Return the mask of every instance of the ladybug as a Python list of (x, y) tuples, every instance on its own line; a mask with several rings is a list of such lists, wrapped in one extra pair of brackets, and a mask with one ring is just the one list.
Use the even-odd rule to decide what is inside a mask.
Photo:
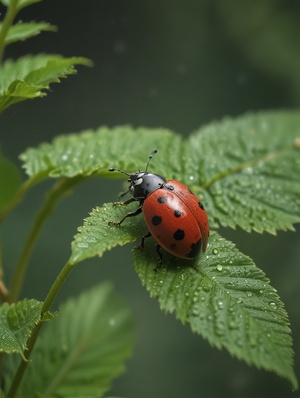
[(138, 248), (144, 248), (144, 242), (145, 238), (152, 236), (157, 243), (156, 249), (159, 255), (159, 261), (158, 268), (162, 263), (163, 257), (159, 249), (162, 248), (174, 256), (191, 260), (195, 258), (199, 255), (201, 250), (205, 253), (207, 245), (209, 233), (209, 226), (207, 214), (203, 205), (187, 186), (176, 180), (167, 180), (162, 176), (147, 172), (151, 159), (158, 150), (154, 150), (150, 155), (144, 172), (128, 173), (120, 169), (110, 168), (109, 171), (117, 171), (128, 175), (129, 189), (120, 196), (122, 197), (129, 193), (133, 196), (125, 202), (118, 202), (122, 205), (126, 205), (134, 201), (138, 201), (139, 205), (136, 210), (128, 213), (118, 222), (110, 222), (109, 225), (113, 225), (120, 226), (126, 218), (136, 216), (142, 212), (149, 232), (141, 238), (141, 242)]

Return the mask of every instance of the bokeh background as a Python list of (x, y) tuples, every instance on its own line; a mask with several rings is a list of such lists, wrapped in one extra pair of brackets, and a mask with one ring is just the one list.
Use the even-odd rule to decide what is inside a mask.
[[(235, 116), (250, 111), (289, 108), (298, 108), (300, 103), (300, 3), (296, 0), (143, 0), (46, 0), (21, 11), (20, 20), (44, 20), (59, 26), (59, 33), (45, 33), (31, 40), (8, 47), (5, 57), (17, 57), (27, 53), (59, 53), (65, 56), (86, 56), (95, 62), (94, 68), (79, 67), (79, 73), (53, 86), (47, 97), (13, 106), (2, 115), (0, 121), (1, 150), (20, 167), (18, 156), (25, 148), (50, 140), (57, 135), (105, 125), (130, 124), (134, 126), (165, 127), (186, 135), (204, 124), (228, 115)], [(175, 320), (174, 316), (161, 313), (156, 301), (150, 299), (134, 272), (130, 246), (108, 252), (102, 259), (87, 261), (74, 270), (55, 304), (103, 280), (112, 280), (116, 289), (132, 309), (136, 330), (136, 343), (133, 356), (127, 363), (127, 372), (115, 381), (109, 395), (137, 398), (164, 397), (300, 397), (299, 392), (293, 392), (288, 382), (266, 371), (258, 370), (230, 357), (228, 353), (211, 348), (206, 341)], [(121, 188), (120, 182), (93, 180), (85, 183), (61, 203), (43, 230), (26, 277), (22, 295), (42, 299), (70, 253), (70, 242), (82, 220), (94, 206), (115, 200)], [(292, 325), (296, 356), (296, 371), (300, 376), (300, 323), (299, 319), (300, 249), (300, 227), (295, 232), (279, 232), (276, 236), (252, 234), (222, 229), (221, 233), (236, 243), (239, 249), (253, 258), (258, 266), (264, 270), (286, 305)], [(45, 191), (51, 184), (47, 182), (33, 190), (5, 223), (1, 232), (6, 279), (10, 277), (34, 214)]]

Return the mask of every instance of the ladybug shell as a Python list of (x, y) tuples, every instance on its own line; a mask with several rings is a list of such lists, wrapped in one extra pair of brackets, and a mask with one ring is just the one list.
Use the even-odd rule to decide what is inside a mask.
[(170, 253), (178, 257), (189, 259), (193, 259), (199, 255), (202, 247), (204, 253), (206, 249), (209, 231), (209, 227), (207, 215), (199, 199), (183, 184), (175, 180), (171, 180), (166, 182), (163, 188), (155, 190), (144, 200), (142, 209), (145, 221), (151, 234), (161, 247)]

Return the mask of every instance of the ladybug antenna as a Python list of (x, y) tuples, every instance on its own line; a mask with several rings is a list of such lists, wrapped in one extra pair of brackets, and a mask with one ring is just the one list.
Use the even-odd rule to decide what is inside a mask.
[(157, 149), (156, 149), (152, 151), (148, 159), (146, 166), (145, 173), (147, 172), (150, 162), (153, 157), (153, 155), (157, 153)]
[(130, 174), (120, 169), (114, 168), (109, 168), (109, 170), (110, 172), (117, 171), (122, 173), (128, 176), (130, 176)]

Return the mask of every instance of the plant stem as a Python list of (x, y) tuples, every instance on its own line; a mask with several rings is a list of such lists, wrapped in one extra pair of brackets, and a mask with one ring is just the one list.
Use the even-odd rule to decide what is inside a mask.
[(6, 14), (2, 24), (2, 27), (0, 31), (0, 63), (2, 62), (3, 54), (5, 46), (5, 39), (10, 28), (16, 16), (18, 11), (17, 6), (17, 0), (11, 0)]
[[(0, 297), (2, 302), (6, 302), (7, 300), (8, 294), (8, 290), (6, 287), (5, 282), (4, 284), (3, 273), (2, 258), (1, 241), (0, 244)], [(1, 370), (1, 365), (0, 368)]]
[(67, 192), (77, 183), (83, 179), (79, 177), (73, 178), (65, 178), (58, 181), (48, 193), (46, 197), (43, 205), (37, 214), (24, 246), (11, 283), (9, 298), (10, 303), (17, 301), (31, 254), (42, 227), (58, 201)]
[(41, 319), (40, 323), (33, 329), (32, 333), (27, 345), (27, 348), (24, 353), (26, 360), (21, 362), (18, 368), (13, 380), (9, 391), (7, 395), (8, 398), (13, 398), (15, 397), (25, 372), (29, 363), (29, 359), (37, 339), (39, 333), (42, 326), (44, 322), (42, 320), (44, 316), (49, 310), (53, 303), (56, 297), (58, 292), (69, 275), (73, 269), (74, 265), (69, 262), (67, 262), (56, 279), (49, 291), (46, 297), (42, 308)]
[(41, 176), (37, 177), (32, 177), (27, 180), (22, 184), (17, 192), (5, 209), (0, 213), (0, 223), (4, 222), (3, 221), (24, 197), (28, 190), (42, 180)]

